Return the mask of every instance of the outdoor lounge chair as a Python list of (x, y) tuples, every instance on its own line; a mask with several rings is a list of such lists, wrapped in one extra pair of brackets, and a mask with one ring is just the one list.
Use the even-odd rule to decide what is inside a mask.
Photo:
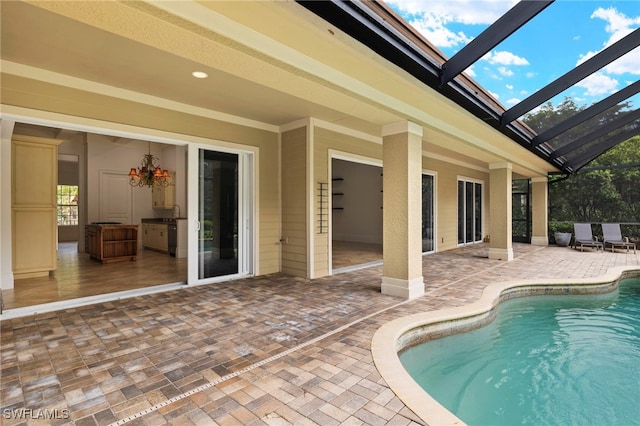
[(616, 247), (621, 248), (628, 250), (626, 251), (628, 252), (630, 248), (633, 248), (634, 254), (636, 251), (636, 247), (635, 243), (629, 241), (628, 237), (622, 238), (621, 233), (620, 224), (617, 223), (611, 224), (602, 223), (602, 227), (604, 238), (604, 247), (610, 246), (613, 253)]
[(581, 251), (583, 251), (584, 247), (594, 247), (598, 250), (603, 248), (603, 244), (593, 237), (590, 223), (574, 223), (574, 248), (578, 248), (579, 245)]

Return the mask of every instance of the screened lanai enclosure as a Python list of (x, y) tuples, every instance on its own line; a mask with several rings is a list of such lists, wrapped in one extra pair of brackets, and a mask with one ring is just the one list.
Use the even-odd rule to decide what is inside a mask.
[[(637, 107), (640, 82), (637, 78), (623, 82), (622, 88), (559, 122), (525, 124), (522, 117), (556, 96), (565, 94), (575, 85), (599, 72), (606, 67), (622, 61), (638, 64), (640, 59), (640, 27), (630, 30), (609, 46), (592, 46), (594, 54), (560, 76), (547, 78), (550, 82), (508, 109), (464, 73), (485, 55), (506, 41), (515, 39), (524, 45), (531, 45), (541, 32), (553, 34), (554, 29), (544, 25), (541, 18), (547, 8), (562, 8), (564, 3), (551, 0), (520, 1), (454, 54), (448, 58), (384, 2), (330, 1), (299, 1), (303, 6), (335, 25), (389, 61), (399, 66), (422, 82), (443, 94), (518, 143), (559, 168), (562, 174), (574, 174), (595, 158), (620, 143), (640, 134), (640, 111)], [(473, 237), (472, 213), (465, 211), (469, 216), (465, 222), (463, 241)], [(562, 52), (551, 52), (555, 45), (545, 45), (550, 58)]]

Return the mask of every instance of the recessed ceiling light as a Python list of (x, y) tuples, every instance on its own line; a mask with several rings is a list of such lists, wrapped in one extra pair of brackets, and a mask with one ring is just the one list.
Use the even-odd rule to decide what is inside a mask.
[(208, 76), (208, 74), (204, 72), (200, 71), (195, 71), (193, 72), (192, 73), (193, 77), (201, 79), (207, 78)]

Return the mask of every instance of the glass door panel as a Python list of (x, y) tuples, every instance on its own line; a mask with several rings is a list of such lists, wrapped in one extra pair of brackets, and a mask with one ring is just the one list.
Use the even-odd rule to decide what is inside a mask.
[(458, 243), (459, 245), (482, 241), (482, 214), (483, 210), (482, 199), (482, 183), (477, 183), (459, 180), (458, 183)]
[(474, 241), (478, 242), (482, 240), (482, 185), (476, 182), (474, 185)]
[(199, 146), (189, 145), (188, 183), (189, 187), (189, 264), (188, 281), (190, 285), (220, 281), (230, 277), (249, 274), (251, 269), (251, 195), (252, 191), (249, 186), (251, 163), (250, 154), (214, 150)]
[(422, 177), (422, 252), (430, 252), (434, 250), (434, 189), (434, 176), (423, 174)]
[(474, 198), (473, 194), (474, 184), (471, 182), (466, 182), (465, 187), (465, 228), (465, 243), (473, 242), (474, 228), (474, 203), (473, 205)]
[(200, 150), (199, 167), (199, 182), (200, 196), (198, 202), (198, 220), (200, 224), (198, 239), (198, 279), (238, 274), (238, 214), (239, 210), (238, 199), (238, 155), (234, 154), (205, 150)]
[(464, 236), (465, 224), (464, 218), (465, 210), (465, 199), (464, 182), (458, 180), (458, 244), (464, 244), (465, 240)]

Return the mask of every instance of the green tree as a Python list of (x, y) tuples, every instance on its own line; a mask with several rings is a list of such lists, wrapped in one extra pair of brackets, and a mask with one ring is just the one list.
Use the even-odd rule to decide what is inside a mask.
[[(640, 222), (640, 136), (635, 136), (603, 153), (574, 174), (550, 180), (549, 193), (550, 221), (621, 222)], [(577, 105), (568, 97), (555, 108), (550, 101), (537, 111), (524, 117), (526, 123), (539, 132), (551, 127), (585, 108)], [(557, 148), (591, 131), (597, 127), (630, 112), (630, 106), (627, 102), (615, 106), (596, 118), (590, 120), (547, 142), (552, 148)], [(588, 149), (594, 145), (587, 145), (580, 148), (576, 152)]]

